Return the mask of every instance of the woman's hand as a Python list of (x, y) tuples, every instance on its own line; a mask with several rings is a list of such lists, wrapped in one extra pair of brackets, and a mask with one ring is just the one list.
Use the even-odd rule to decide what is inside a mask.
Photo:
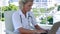
[(47, 33), (51, 30), (47, 29), (44, 29), (40, 28), (39, 30), (42, 30), (46, 32)]
[(36, 30), (40, 30), (36, 32), (44, 33), (48, 33), (49, 30), (45, 30), (40, 27), (39, 25), (35, 25)]
[(39, 30), (40, 33), (48, 33), (44, 30)]
[(36, 34), (46, 33), (46, 31), (44, 30), (36, 30), (35, 33)]

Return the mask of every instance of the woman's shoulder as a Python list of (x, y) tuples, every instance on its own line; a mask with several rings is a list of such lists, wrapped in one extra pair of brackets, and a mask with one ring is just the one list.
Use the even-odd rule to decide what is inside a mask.
[(34, 15), (34, 14), (31, 10), (29, 13), (31, 16)]
[(20, 15), (21, 13), (21, 11), (19, 10), (17, 11), (16, 11), (12, 14), (15, 15)]
[(18, 10), (19, 11), (15, 11), (12, 16), (17, 16), (21, 15), (20, 11)]
[(19, 14), (18, 13), (18, 11), (16, 11), (12, 14), (15, 15)]

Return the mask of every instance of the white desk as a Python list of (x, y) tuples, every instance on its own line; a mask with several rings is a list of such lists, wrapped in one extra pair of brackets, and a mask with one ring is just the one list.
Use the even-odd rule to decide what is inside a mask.
[(53, 25), (43, 24), (38, 24), (41, 28), (45, 29), (49, 29), (50, 30), (51, 29)]

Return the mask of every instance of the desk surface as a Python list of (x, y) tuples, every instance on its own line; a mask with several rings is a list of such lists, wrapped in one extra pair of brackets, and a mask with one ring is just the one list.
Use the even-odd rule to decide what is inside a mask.
[(53, 25), (43, 24), (38, 24), (41, 28), (45, 29), (49, 29), (50, 30), (51, 29)]

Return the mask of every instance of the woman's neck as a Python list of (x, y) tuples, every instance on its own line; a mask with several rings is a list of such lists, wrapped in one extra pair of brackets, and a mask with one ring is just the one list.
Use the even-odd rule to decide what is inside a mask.
[(26, 18), (26, 15), (27, 11), (23, 10), (22, 11), (22, 12), (25, 16)]

